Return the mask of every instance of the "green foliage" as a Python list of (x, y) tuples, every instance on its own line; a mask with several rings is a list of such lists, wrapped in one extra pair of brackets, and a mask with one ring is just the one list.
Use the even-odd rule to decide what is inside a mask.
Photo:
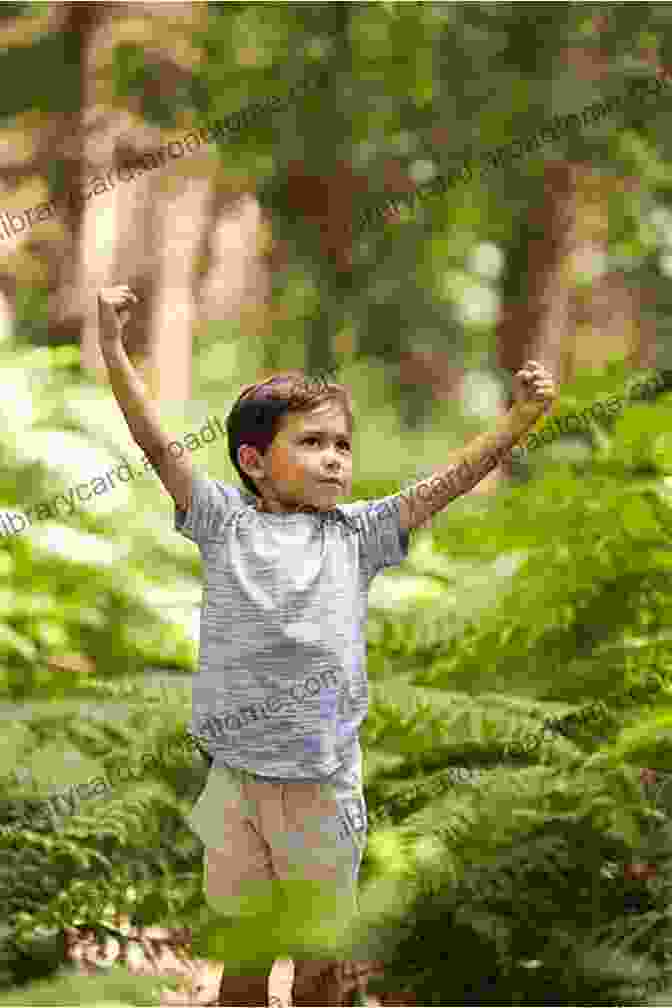
[[(105, 496), (93, 497), (93, 504), (68, 514), (63, 496), (59, 509), (15, 535), (7, 535), (6, 515), (53, 502), (54, 498), (118, 464), (121, 451), (128, 455), (128, 435), (121, 432), (122, 418), (114, 415), (105, 423), (109, 394), (97, 388), (93, 402), (91, 389), (81, 382), (58, 383), (57, 374), (72, 364), (72, 348), (43, 349), (3, 356), (0, 372), (5, 393), (2, 411), (7, 423), (0, 444), (0, 504), (5, 522), (0, 540), (0, 569), (4, 577), (0, 598), (0, 693), (16, 699), (37, 694), (54, 697), (79, 687), (83, 692), (106, 694), (105, 682), (137, 676), (148, 664), (194, 671), (196, 652), (184, 622), (199, 595), (194, 558), (186, 558), (167, 518), (158, 520), (149, 502), (160, 495), (153, 474), (131, 488), (119, 483)], [(166, 579), (176, 584), (174, 591), (165, 591)]]
[[(669, 425), (669, 394), (597, 423), (580, 454), (568, 460), (564, 438), (536, 451), (527, 476), (487, 504), (458, 501), (427, 531), (415, 533), (407, 565), (376, 580), (371, 593), (369, 632), (370, 714), (362, 730), (370, 837), (361, 873), (362, 926), (351, 936), (359, 955), (385, 959), (388, 989), (410, 987), (423, 1004), (535, 1004), (549, 988), (561, 1004), (641, 1004), (670, 969), (666, 907), (672, 882), (670, 808), (642, 793), (638, 766), (669, 767), (670, 645), (668, 632), (670, 503), (666, 454), (656, 448)], [(148, 691), (127, 677), (96, 678), (97, 697), (125, 704), (126, 718), (86, 715), (70, 687), (57, 707), (53, 701), (10, 729), (4, 751), (8, 762), (31, 771), (33, 788), (13, 776), (0, 783), (5, 799), (29, 801), (125, 765), (138, 768), (132, 781), (35, 821), (31, 826), (6, 813), (1, 836), (4, 983), (50, 975), (62, 960), (63, 925), (113, 926), (113, 912), (126, 912), (137, 922), (192, 926), (198, 947), (231, 957), (233, 937), (203, 901), (199, 842), (183, 822), (206, 779), (203, 761), (176, 744), (189, 712), (188, 691), (153, 709)], [(33, 558), (43, 614), (59, 612), (63, 564), (42, 570)], [(274, 905), (263, 949), (245, 938), (246, 955), (269, 955), (274, 941), (301, 942)], [(580, 408), (605, 392), (604, 379), (581, 378), (567, 390), (564, 405)], [(38, 638), (27, 623), (13, 619), (6, 647), (23, 648), (26, 669)], [(655, 863), (656, 878), (630, 878), (626, 865)], [(333, 948), (344, 935), (313, 930), (311, 940)], [(381, 483), (362, 487), (357, 496), (375, 496), (394, 489)], [(445, 971), (446, 944), (466, 951)], [(488, 965), (487, 977), (474, 970), (474, 947)], [(595, 704), (603, 716), (566, 720)], [(613, 371), (611, 393), (626, 379)], [(110, 631), (123, 640), (121, 618)], [(92, 566), (90, 580), (109, 575)], [(102, 609), (103, 630), (114, 616)], [(563, 733), (551, 726), (564, 717)]]
[(22, 1005), (27, 1006), (50, 1005), (95, 1005), (99, 1008), (125, 1008), (129, 1005), (159, 1005), (158, 985), (155, 977), (132, 976), (126, 969), (114, 966), (103, 975), (95, 976), (83, 976), (64, 971), (48, 979), (32, 983), (23, 988), (18, 988), (0, 994), (0, 1005)]
[[(345, 178), (335, 179), (352, 171), (352, 219), (343, 221), (345, 245), (363, 207), (450, 173), (454, 166), (534, 134), (544, 122), (616, 95), (627, 95), (642, 76), (652, 77), (669, 28), (669, 13), (660, 6), (565, 7), (437, 4), (276, 5), (261, 17), (255, 5), (208, 5), (209, 23), (193, 39), (204, 50), (197, 74), (200, 98), (184, 99), (193, 82), (177, 96), (176, 106), (215, 120), (255, 102), (281, 98), (276, 114), (222, 142), (218, 150), (226, 172), (250, 179), (273, 222), (274, 239), (287, 250), (287, 266), (274, 274), (274, 324), (263, 352), (266, 367), (294, 366), (304, 353), (310, 372), (329, 365), (339, 336), (351, 332), (356, 349), (343, 355), (396, 365), (401, 352), (427, 348), (448, 354), (455, 365), (480, 365), (489, 359), (496, 315), (489, 306), (504, 284), (526, 297), (526, 272), (514, 254), (517, 247), (527, 256), (527, 238), (520, 240), (529, 209), (543, 197), (543, 162), (561, 157), (594, 162), (599, 171), (645, 178), (661, 207), (667, 203), (668, 180), (662, 168), (669, 98), (643, 97), (622, 103), (604, 120), (568, 134), (502, 171), (481, 173), (392, 223), (353, 237), (352, 270), (341, 268), (326, 247), (317, 205), (331, 183), (350, 214)], [(618, 250), (653, 294), (653, 312), (665, 325), (666, 279), (658, 251), (668, 240), (650, 226), (638, 192), (615, 188), (609, 218)], [(427, 418), (426, 388), (398, 383), (388, 394), (414, 422)], [(505, 252), (505, 269), (480, 270), (475, 251)], [(122, 85), (134, 94), (137, 73), (150, 73), (137, 56)], [(315, 218), (295, 197), (296, 186), (315, 193)], [(297, 101), (283, 99), (303, 79), (315, 81)], [(578, 62), (598, 57), (599, 76), (579, 72)], [(129, 63), (127, 43), (118, 49), (119, 63)]]
[[(388, 963), (386, 989), (411, 988), (422, 1004), (540, 1004), (550, 989), (556, 1004), (641, 1004), (670, 972), (666, 907), (672, 882), (669, 808), (654, 810), (641, 793), (636, 768), (643, 764), (668, 770), (672, 656), (668, 631), (671, 503), (666, 456), (652, 450), (670, 423), (670, 395), (597, 425), (591, 451), (569, 460), (561, 443), (540, 450), (533, 467), (538, 478), (511, 489), (486, 506), (451, 505), (431, 538), (437, 552), (416, 548), (407, 567), (412, 575), (446, 579), (444, 598), (412, 606), (394, 599), (395, 577), (383, 609), (371, 612), (370, 664), (375, 672), (374, 703), (361, 737), (368, 759), (367, 796), (373, 833), (362, 879), (384, 867), (414, 889), (401, 913), (396, 907), (374, 941)], [(543, 724), (597, 701), (608, 716), (577, 724), (566, 738)], [(597, 398), (603, 379), (580, 379), (562, 395), (575, 408)], [(623, 871), (628, 863), (654, 863), (655, 879), (630, 881)], [(527, 735), (538, 741), (528, 752), (512, 759), (507, 742)], [(457, 590), (469, 578), (477, 587), (473, 615)], [(460, 765), (470, 771), (461, 782), (453, 770)], [(498, 574), (494, 600), (485, 589)], [(487, 977), (474, 967), (488, 962)]]
[[(11, 119), (28, 109), (38, 109), (45, 115), (73, 112), (78, 105), (80, 98), (80, 83), (73, 71), (76, 67), (68, 58), (68, 41), (65, 33), (46, 33), (26, 46), (15, 46), (4, 50), (0, 64), (0, 80), (2, 84), (2, 103), (0, 107), (0, 119)], [(25, 87), (12, 87), (11, 82), (23, 77), (25, 73)], [(45, 87), (45, 80), (57, 81), (57, 86)]]
[[(111, 767), (118, 762), (125, 770), (136, 765), (135, 781), (117, 784), (113, 793), (81, 803), (71, 815), (60, 815), (36, 826), (6, 825), (0, 833), (0, 880), (3, 932), (1, 954), (3, 983), (49, 974), (62, 960), (62, 928), (67, 925), (93, 929), (100, 935), (113, 926), (115, 913), (129, 914), (137, 924), (146, 925), (159, 920), (180, 928), (191, 904), (201, 904), (201, 873), (198, 861), (200, 843), (183, 821), (205, 783), (205, 763), (178, 743), (184, 727), (175, 721), (167, 730), (167, 711), (156, 712), (152, 720), (145, 707), (136, 709), (127, 726), (107, 725), (101, 728), (77, 715), (74, 706), (61, 728), (72, 749), (98, 758), (114, 781)], [(62, 772), (61, 788), (84, 775), (72, 766), (70, 772)], [(143, 758), (153, 749), (160, 758), (149, 763)], [(22, 791), (5, 783), (8, 795)], [(41, 786), (41, 793), (55, 789)], [(51, 725), (50, 740), (56, 735)], [(148, 727), (155, 722), (154, 734)]]
[[(515, 487), (493, 500), (460, 500), (415, 539), (409, 563), (374, 584), (368, 633), (372, 704), (362, 735), (371, 833), (361, 875), (366, 922), (359, 943), (388, 962), (387, 987), (409, 985), (423, 1004), (539, 1004), (609, 1004), (642, 1003), (645, 981), (669, 975), (670, 813), (642, 794), (636, 774), (642, 762), (667, 770), (669, 759), (670, 636), (670, 395), (595, 424), (578, 442), (562, 437), (520, 466)], [(117, 49), (112, 70), (117, 97), (143, 95), (146, 114), (166, 123), (187, 109), (215, 120), (326, 69), (312, 89), (219, 147), (225, 171), (253, 179), (290, 266), (274, 280), (275, 333), (261, 349), (232, 344), (230, 327), (197, 359), (195, 372), (211, 399), (250, 364), (328, 366), (336, 335), (350, 335), (365, 422), (378, 447), (363, 454), (371, 482), (357, 485), (359, 498), (395, 490), (385, 482), (402, 457), (420, 459), (409, 441), (386, 437), (397, 386), (399, 352), (419, 346), (448, 352), (457, 365), (487, 361), (494, 321), (482, 307), (495, 293), (524, 298), (527, 241), (519, 223), (541, 195), (543, 156), (452, 190), (403, 221), (355, 241), (351, 276), (325, 259), (319, 227), (295, 214), (287, 168), (301, 156), (306, 177), (318, 180), (344, 160), (364, 183), (363, 198), (389, 193), (390, 162), (415, 183), (473, 153), (474, 136), (487, 151), (533, 133), (541, 122), (622, 90), (635, 77), (653, 72), (642, 53), (670, 34), (666, 5), (612, 5), (603, 31), (586, 8), (497, 5), (303, 5), (299, 7), (211, 4), (198, 76), (185, 75), (171, 111), (146, 92), (153, 67), (127, 42)], [(188, 712), (188, 698), (176, 697), (175, 711), (155, 713), (132, 677), (148, 663), (192, 671), (195, 650), (174, 615), (189, 602), (201, 567), (194, 550), (171, 531), (169, 509), (154, 480), (70, 517), (47, 537), (32, 533), (0, 541), (0, 690), (9, 699), (49, 699), (49, 707), (6, 729), (5, 763), (32, 771), (36, 792), (5, 775), (2, 796), (25, 801), (125, 762), (142, 768), (146, 752), (165, 755), (131, 783), (30, 829), (7, 814), (0, 836), (0, 969), (6, 987), (41, 976), (51, 978), (62, 961), (64, 925), (111, 926), (118, 910), (136, 922), (189, 925), (206, 937), (223, 933), (203, 903), (200, 844), (183, 822), (205, 780), (200, 758), (174, 752)], [(23, 355), (3, 361), (0, 502), (20, 509), (92, 475), (85, 447), (100, 452), (95, 469), (107, 469), (130, 444), (108, 392), (52, 378), (72, 362), (51, 352), (42, 358), (46, 381), (27, 389), (20, 376), (39, 359)], [(637, 192), (614, 193), (610, 210), (610, 251), (631, 269), (630, 282), (653, 290), (654, 312), (670, 299), (661, 253), (669, 251), (668, 195), (667, 105), (644, 98), (587, 135), (568, 137), (556, 152), (639, 178), (655, 197), (649, 213)], [(31, 47), (42, 70), (22, 47), (2, 55), (4, 116), (69, 108), (78, 82), (53, 70), (65, 43), (58, 39)], [(563, 390), (562, 412), (620, 392), (626, 376), (611, 371)], [(598, 85), (578, 75), (567, 59), (568, 45), (599, 46), (609, 70)], [(560, 735), (543, 724), (601, 700), (610, 716)], [(96, 700), (141, 701), (138, 713), (101, 721), (79, 709), (86, 693)], [(93, 982), (66, 979), (49, 988), (56, 1003), (92, 999)], [(489, 246), (506, 253), (506, 274), (477, 268), (471, 253)], [(22, 321), (35, 320), (44, 292), (20, 295)], [(626, 876), (626, 864), (655, 863), (656, 878)], [(421, 431), (439, 465), (446, 438)], [(46, 995), (39, 985), (11, 994), (35, 1004)], [(53, 662), (65, 655), (89, 658), (65, 673)], [(541, 741), (515, 758), (511, 743), (527, 736)], [(430, 411), (418, 401), (406, 415), (420, 426)], [(138, 997), (122, 977), (113, 997)], [(65, 167), (56, 164), (51, 188), (59, 189)], [(44, 89), (42, 71), (63, 87)], [(28, 81), (18, 98), (12, 80)], [(175, 583), (172, 600), (158, 592)]]

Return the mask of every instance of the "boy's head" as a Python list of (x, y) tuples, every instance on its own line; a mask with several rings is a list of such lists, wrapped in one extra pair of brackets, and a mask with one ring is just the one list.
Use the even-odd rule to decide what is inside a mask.
[[(342, 385), (326, 383), (323, 388), (311, 389), (300, 372), (289, 372), (272, 378), (243, 390), (227, 418), (227, 428), (230, 458), (246, 488), (258, 497), (260, 509), (281, 513), (303, 510), (327, 511), (334, 508), (337, 497), (351, 493), (353, 413), (349, 392)], [(330, 477), (338, 479), (339, 485), (323, 482)]]

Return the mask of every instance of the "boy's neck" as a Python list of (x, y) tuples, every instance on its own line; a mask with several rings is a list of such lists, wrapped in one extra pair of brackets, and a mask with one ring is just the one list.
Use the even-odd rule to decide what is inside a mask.
[(303, 505), (291, 511), (275, 511), (267, 505), (263, 498), (257, 497), (255, 501), (255, 506), (258, 511), (268, 513), (285, 514), (308, 513), (319, 513), (319, 509), (311, 505)]

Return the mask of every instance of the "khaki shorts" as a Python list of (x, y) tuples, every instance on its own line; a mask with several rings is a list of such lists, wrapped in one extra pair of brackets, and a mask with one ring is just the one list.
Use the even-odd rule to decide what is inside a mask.
[[(285, 936), (304, 934), (318, 940), (341, 933), (357, 912), (357, 878), (366, 842), (366, 807), (357, 779), (344, 777), (340, 771), (323, 781), (279, 780), (260, 777), (244, 770), (226, 766), (211, 768), (203, 791), (187, 821), (204, 843), (204, 884), (206, 900), (215, 911), (229, 917), (252, 917), (263, 935), (262, 915), (277, 924), (282, 916)], [(278, 928), (273, 927), (274, 941), (278, 941)], [(327, 924), (327, 931), (320, 930), (319, 921)]]

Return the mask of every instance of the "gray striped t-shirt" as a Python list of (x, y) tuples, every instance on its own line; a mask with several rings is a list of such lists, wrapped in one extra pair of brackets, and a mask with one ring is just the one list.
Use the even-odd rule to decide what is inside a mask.
[(257, 511), (253, 495), (195, 471), (191, 503), (186, 513), (175, 508), (175, 529), (198, 545), (204, 565), (204, 593), (201, 612), (199, 668), (194, 681), (191, 730), (215, 759), (215, 766), (227, 765), (269, 778), (321, 780), (343, 767), (362, 779), (358, 730), (368, 711), (365, 632), (369, 584), (381, 569), (399, 564), (407, 557), (409, 536), (399, 529), (399, 494), (373, 501), (360, 501), (325, 512), (277, 514)]

